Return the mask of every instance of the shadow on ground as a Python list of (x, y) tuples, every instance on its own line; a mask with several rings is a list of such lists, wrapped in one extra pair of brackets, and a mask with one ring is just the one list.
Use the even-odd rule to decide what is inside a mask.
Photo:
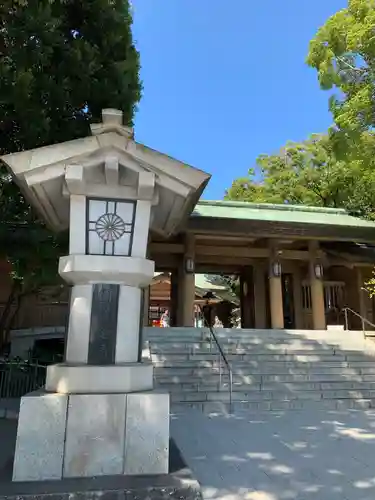
[(375, 500), (375, 410), (313, 411), (265, 412), (251, 415), (240, 412), (234, 416), (207, 416), (195, 410), (191, 410), (182, 415), (172, 416), (171, 431), (189, 466), (202, 485), (205, 499), (284, 500), (288, 499), (309, 500)]
[(0, 419), (0, 483), (10, 480), (12, 475), (13, 459), (16, 439), (17, 429), (17, 420), (12, 420)]

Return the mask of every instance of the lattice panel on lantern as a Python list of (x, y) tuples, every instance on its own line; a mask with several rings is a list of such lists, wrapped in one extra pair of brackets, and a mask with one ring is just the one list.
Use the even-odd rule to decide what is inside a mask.
[(87, 210), (87, 227), (86, 250), (87, 254), (119, 256), (131, 256), (134, 227), (135, 211), (136, 203), (132, 201), (123, 201), (99, 199), (88, 199)]

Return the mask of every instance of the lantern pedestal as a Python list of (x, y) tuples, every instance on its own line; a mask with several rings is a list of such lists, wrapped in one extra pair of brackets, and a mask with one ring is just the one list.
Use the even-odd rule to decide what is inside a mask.
[(141, 287), (149, 283), (154, 275), (154, 262), (142, 258), (81, 255), (61, 257), (59, 268), (60, 275), (73, 285), (70, 307), (69, 325), (65, 363), (48, 366), (45, 390), (22, 397), (13, 474), (13, 481), (27, 481), (123, 474), (168, 474), (169, 428), (169, 395), (153, 391), (153, 367), (151, 361), (142, 361), (140, 331)]

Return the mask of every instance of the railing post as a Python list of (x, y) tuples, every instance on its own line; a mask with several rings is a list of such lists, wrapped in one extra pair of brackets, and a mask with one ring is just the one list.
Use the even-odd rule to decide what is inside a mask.
[(229, 369), (229, 412), (232, 413), (232, 400), (233, 382), (233, 378), (232, 371), (233, 370)]
[(346, 330), (350, 329), (348, 327), (348, 312), (347, 308), (344, 309), (345, 321), (345, 328)]
[(222, 387), (222, 371), (221, 356), (219, 352), (219, 380), (220, 390)]
[[(229, 381), (229, 409), (230, 413), (232, 412), (233, 386), (233, 376), (231, 368), (225, 355), (215, 334), (212, 327), (207, 322), (207, 326), (209, 330), (210, 336), (210, 353), (212, 353), (212, 344), (214, 340), (217, 348), (218, 359), (219, 365), (219, 390), (223, 389), (222, 388), (222, 379), (223, 371), (222, 362), (224, 362), (227, 367), (228, 371)], [(214, 360), (212, 363), (213, 370), (215, 366)]]

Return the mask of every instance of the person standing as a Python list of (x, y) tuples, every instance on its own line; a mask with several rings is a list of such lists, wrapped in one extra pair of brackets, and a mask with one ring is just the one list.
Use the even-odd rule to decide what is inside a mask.
[(169, 312), (167, 308), (162, 315), (161, 318), (161, 327), (167, 328), (168, 326), (169, 328), (170, 323), (169, 316)]

